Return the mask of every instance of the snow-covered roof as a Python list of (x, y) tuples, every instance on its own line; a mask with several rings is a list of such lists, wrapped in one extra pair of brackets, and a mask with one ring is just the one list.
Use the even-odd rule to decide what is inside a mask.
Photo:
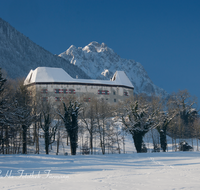
[(127, 76), (126, 75), (124, 71), (116, 71), (116, 72), (111, 80), (103, 80), (83, 79), (75, 79), (73, 78), (66, 72), (61, 68), (45, 67), (39, 67), (34, 70), (31, 70), (26, 78), (24, 82), (24, 85), (27, 85), (37, 83), (35, 84), (42, 83), (74, 83), (72, 84), (79, 83), (103, 85), (118, 86), (123, 86), (131, 88), (134, 88), (131, 82)]

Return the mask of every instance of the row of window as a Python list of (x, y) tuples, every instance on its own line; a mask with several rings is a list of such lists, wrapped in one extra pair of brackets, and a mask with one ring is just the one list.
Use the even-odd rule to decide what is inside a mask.
[(71, 94), (75, 94), (75, 89), (68, 89), (70, 90), (64, 89), (55, 89), (55, 93), (62, 93), (67, 94), (67, 93)]
[[(109, 95), (109, 91), (107, 90), (98, 90), (98, 94)], [(124, 96), (128, 96), (128, 92), (126, 90), (124, 93)], [(116, 94), (114, 90), (113, 93), (114, 96)]]
[[(68, 89), (70, 90), (66, 89), (55, 89), (54, 92), (57, 93), (62, 93), (67, 94), (67, 93), (71, 94), (75, 94), (75, 89)], [(48, 90), (46, 89), (41, 89), (41, 93), (48, 93)]]
[[(67, 93), (71, 94), (75, 94), (75, 89), (68, 89), (70, 90), (66, 89), (55, 89), (54, 92), (56, 93), (60, 93), (69, 94)], [(109, 95), (109, 91), (107, 90), (98, 90), (98, 94), (105, 95)], [(48, 90), (46, 89), (41, 89), (41, 93), (48, 93)], [(126, 90), (124, 93), (124, 96), (128, 96), (128, 92)], [(115, 91), (113, 91), (113, 95), (115, 95)]]
[(98, 90), (98, 94), (100, 94), (109, 95), (109, 91), (107, 90)]

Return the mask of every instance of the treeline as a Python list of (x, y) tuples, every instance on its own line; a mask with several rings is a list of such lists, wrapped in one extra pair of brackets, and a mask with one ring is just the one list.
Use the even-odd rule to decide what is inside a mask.
[(155, 142), (155, 138), (152, 137), (154, 151), (162, 150), (164, 153), (167, 149), (167, 135), (171, 137), (176, 151), (178, 147), (176, 145), (176, 139), (180, 139), (185, 140), (191, 138), (196, 138), (198, 144), (198, 140), (200, 136), (200, 132), (199, 117), (197, 107), (197, 99), (191, 96), (187, 90), (183, 90), (176, 93), (171, 94), (167, 99), (163, 99), (160, 97), (152, 95), (150, 98), (144, 95), (139, 95), (135, 97), (135, 101), (130, 102), (129, 106), (126, 106), (124, 115), (122, 117), (122, 121), (125, 126), (125, 130), (132, 135), (135, 145), (137, 152), (145, 152), (145, 146), (143, 141), (143, 137), (150, 131), (155, 130), (159, 133), (159, 143)]
[(132, 136), (137, 152), (147, 152), (144, 140), (144, 136), (150, 131), (156, 130), (159, 135), (159, 142), (152, 136), (153, 147), (154, 151), (161, 150), (165, 152), (167, 149), (167, 135), (171, 137), (176, 148), (176, 140), (192, 138), (198, 140), (200, 137), (200, 124), (197, 106), (197, 99), (191, 96), (187, 90), (179, 91), (170, 95), (167, 99), (153, 95), (149, 96), (142, 94), (136, 95), (125, 102), (118, 102), (117, 104), (111, 105), (104, 101), (94, 97), (89, 100), (91, 101), (86, 103), (87, 97), (83, 97), (76, 99), (73, 95), (63, 102), (56, 106), (50, 102), (45, 102), (41, 101), (41, 97), (32, 97), (29, 93), (27, 89), (23, 84), (23, 80), (14, 81), (4, 79), (0, 71), (0, 154), (19, 154), (17, 153), (28, 154), (27, 146), (32, 146), (32, 153), (40, 154), (40, 139), (44, 138), (45, 150), (46, 154), (49, 154), (52, 143), (56, 142), (56, 154), (59, 154), (59, 148), (64, 140), (66, 144), (70, 146), (71, 154), (76, 156), (78, 148), (82, 154), (94, 154), (100, 150), (102, 154), (109, 153), (125, 153), (125, 140), (127, 133)]

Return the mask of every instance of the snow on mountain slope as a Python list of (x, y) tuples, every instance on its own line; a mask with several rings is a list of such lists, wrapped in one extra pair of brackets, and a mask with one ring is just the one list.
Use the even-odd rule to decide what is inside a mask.
[(134, 93), (145, 93), (149, 95), (154, 94), (154, 93), (158, 95), (167, 96), (167, 92), (153, 84), (147, 73), (144, 68), (140, 63), (133, 60), (123, 59), (104, 43), (100, 44), (97, 42), (92, 42), (83, 48), (79, 47), (77, 48), (72, 44), (69, 49), (59, 55), (59, 56), (65, 58), (63, 59), (69, 60), (72, 64), (76, 65), (81, 69), (89, 76), (94, 79), (110, 79), (116, 71), (125, 71), (125, 72), (131, 81), (134, 87)]
[(44, 66), (47, 67), (54, 67), (63, 68), (70, 76), (75, 78), (77, 74), (81, 78), (89, 78), (81, 69), (56, 55), (54, 55), (33, 42), (27, 37), (18, 31), (7, 22), (0, 18), (0, 67), (5, 70), (10, 78), (26, 77), (31, 69), (35, 70), (35, 68)]

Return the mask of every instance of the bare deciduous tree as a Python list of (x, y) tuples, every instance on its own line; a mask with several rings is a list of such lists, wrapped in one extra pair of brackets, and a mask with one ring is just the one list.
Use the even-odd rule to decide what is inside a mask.
[(78, 101), (72, 102), (74, 101), (70, 101), (68, 105), (67, 105), (64, 103), (63, 102), (64, 113), (62, 114), (59, 109), (58, 111), (58, 115), (60, 116), (64, 123), (65, 127), (70, 139), (71, 156), (72, 155), (76, 155), (76, 151), (78, 144), (77, 145), (78, 137), (78, 118), (80, 107), (80, 103), (76, 102)]
[(131, 104), (129, 108), (127, 109), (126, 110), (126, 115), (122, 117), (122, 121), (125, 126), (126, 131), (131, 134), (134, 141), (135, 146), (138, 153), (142, 152), (142, 148), (143, 138), (146, 133), (150, 130), (158, 126), (157, 125), (155, 118), (156, 114), (156, 111), (150, 112), (150, 106), (146, 101), (144, 104), (144, 99), (141, 100), (143, 101), (139, 100), (138, 102), (138, 100)]
[(55, 123), (56, 120), (55, 119), (54, 121), (55, 117), (53, 117), (53, 113), (51, 111), (52, 105), (48, 104), (50, 103), (44, 103), (46, 104), (42, 104), (42, 107), (40, 115), (40, 126), (44, 132), (45, 142), (45, 148), (46, 154), (49, 154), (49, 145), (50, 145), (55, 142), (55, 138), (56, 132), (58, 126), (58, 122)]

